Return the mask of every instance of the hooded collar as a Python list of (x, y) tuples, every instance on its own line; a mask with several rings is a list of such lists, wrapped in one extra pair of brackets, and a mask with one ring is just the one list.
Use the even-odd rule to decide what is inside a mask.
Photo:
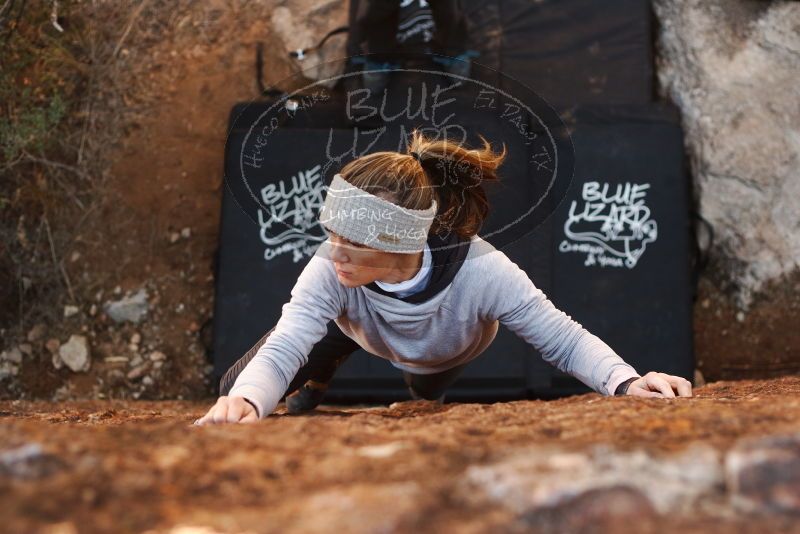
[(377, 293), (410, 303), (420, 303), (428, 300), (440, 292), (451, 283), (460, 269), (469, 251), (471, 239), (467, 237), (461, 237), (452, 232), (445, 237), (437, 234), (430, 234), (427, 240), (432, 256), (432, 272), (430, 280), (426, 288), (419, 292), (401, 298), (395, 293), (383, 290), (374, 281), (363, 286)]

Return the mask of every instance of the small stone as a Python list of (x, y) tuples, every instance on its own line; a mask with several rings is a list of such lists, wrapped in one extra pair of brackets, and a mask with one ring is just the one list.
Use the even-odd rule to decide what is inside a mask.
[(129, 359), (127, 357), (123, 356), (110, 356), (104, 358), (104, 362), (109, 363), (122, 363), (126, 364), (129, 363)]
[(98, 307), (97, 309), (97, 305), (93, 303), (91, 306), (89, 311), (90, 315), (90, 316), (94, 317), (97, 313)]
[(52, 363), (55, 369), (60, 369), (63, 367), (63, 363), (57, 351), (56, 353), (52, 353), (51, 358)]
[(152, 361), (162, 361), (166, 360), (166, 355), (162, 352), (158, 351), (154, 351), (149, 355), (149, 359)]
[(183, 312), (185, 307), (183, 303), (180, 303), (176, 306), (175, 310), (178, 314), (179, 313)]
[(137, 353), (130, 359), (130, 364), (132, 367), (136, 367), (142, 364), (144, 361), (141, 355)]
[(142, 378), (142, 383), (147, 386), (149, 386), (153, 385), (154, 381), (153, 380), (150, 376), (144, 376), (143, 380)]
[(131, 380), (135, 380), (140, 378), (145, 375), (147, 369), (147, 365), (143, 365), (136, 367), (127, 373), (127, 378)]
[(79, 260), (81, 256), (80, 252), (76, 251), (75, 251), (71, 254), (70, 261), (73, 262), (73, 263)]
[(45, 344), (45, 348), (52, 354), (57, 354), (58, 350), (60, 346), (60, 341), (56, 338), (50, 338)]
[(118, 285), (114, 288), (113, 293), (116, 295), (120, 295), (122, 291), (121, 286)]
[(19, 367), (10, 362), (0, 361), (0, 380), (10, 377), (18, 376), (17, 375), (19, 371)]
[(736, 320), (739, 322), (743, 322), (745, 318), (745, 314), (743, 312), (739, 311), (736, 315)]
[(33, 355), (32, 354), (32, 345), (28, 343), (23, 343), (18, 346), (19, 350), (23, 353), (29, 356)]
[(169, 237), (169, 242), (173, 244), (177, 242), (180, 238), (180, 234), (176, 232), (172, 232)]
[(186, 239), (190, 238), (191, 236), (191, 229), (190, 227), (186, 227), (181, 230), (181, 236)]
[(6, 361), (10, 362), (14, 364), (20, 364), (22, 361), (22, 352), (18, 346), (7, 351), (3, 351), (0, 355), (0, 361)]
[(46, 327), (43, 323), (38, 323), (28, 332), (27, 337), (27, 341), (32, 342), (38, 341), (44, 336)]
[(95, 301), (100, 302), (102, 298), (104, 291), (101, 289), (95, 293)]
[(133, 295), (114, 302), (106, 302), (104, 305), (104, 311), (113, 320), (118, 323), (129, 321), (134, 323), (138, 323), (147, 315), (149, 308), (147, 301), (147, 291), (143, 288)]
[(17, 348), (10, 349), (12, 350), (0, 352), (0, 379), (16, 376), (19, 371), (19, 366), (22, 360), (22, 352)]
[(79, 309), (77, 306), (71, 305), (65, 305), (63, 313), (63, 317), (66, 318), (70, 317), (78, 313)]
[(86, 337), (81, 335), (71, 335), (67, 342), (59, 347), (59, 355), (63, 363), (67, 365), (73, 372), (84, 372), (89, 370), (91, 363), (89, 348)]
[(131, 335), (130, 342), (130, 343), (135, 344), (139, 344), (141, 341), (141, 337), (140, 333), (136, 332), (135, 332)]
[(157, 370), (162, 368), (161, 367), (163, 366), (164, 362), (162, 361), (157, 361), (153, 362), (153, 368)]
[(710, 305), (710, 300), (707, 298), (701, 302), (701, 306), (704, 308), (708, 308)]
[(139, 348), (139, 345), (134, 343), (130, 343), (128, 346), (128, 349), (132, 352), (138, 352)]

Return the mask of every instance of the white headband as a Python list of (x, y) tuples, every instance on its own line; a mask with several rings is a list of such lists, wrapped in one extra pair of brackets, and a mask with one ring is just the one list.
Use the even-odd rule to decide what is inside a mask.
[(336, 174), (328, 188), (324, 203), (319, 212), (319, 220), (322, 225), (339, 235), (353, 242), (389, 252), (412, 253), (423, 251), (427, 239), (429, 230), (437, 211), (437, 203), (434, 199), (430, 208), (423, 210), (416, 210), (402, 207), (363, 190), (347, 182), (340, 174)]

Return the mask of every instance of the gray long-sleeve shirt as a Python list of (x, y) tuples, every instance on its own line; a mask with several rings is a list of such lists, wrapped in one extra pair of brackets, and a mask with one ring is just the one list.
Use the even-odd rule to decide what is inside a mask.
[(604, 395), (613, 395), (618, 385), (628, 379), (641, 376), (605, 343), (564, 312), (557, 309), (521, 268), (480, 236), (472, 236), (468, 255), (450, 285), (423, 303), (411, 303), (378, 293), (365, 286), (350, 288), (339, 283), (334, 267), (323, 249), (329, 244), (323, 243), (300, 274), (273, 332), (240, 374), (228, 394), (247, 398), (256, 406), (260, 417), (265, 417), (273, 411), (315, 344), (327, 333), (327, 323), (334, 319), (341, 330), (368, 352), (388, 360), (396, 367), (412, 373), (424, 374), (440, 372), (476, 358), (487, 348), (496, 335), (498, 324), (503, 324), (536, 348), (546, 361)]

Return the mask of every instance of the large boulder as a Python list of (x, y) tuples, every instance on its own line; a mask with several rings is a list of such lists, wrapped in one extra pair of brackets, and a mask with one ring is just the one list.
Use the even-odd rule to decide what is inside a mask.
[(316, 45), (329, 31), (348, 24), (348, 2), (341, 0), (297, 0), (274, 9), (270, 20), (271, 28), (285, 52), (284, 58), (295, 72), (303, 71), (304, 76), (312, 80), (322, 80), (320, 84), (331, 88), (336, 80), (324, 81), (344, 73), (346, 50), (346, 32), (331, 37), (318, 51), (310, 53), (301, 59), (291, 59), (288, 54), (300, 48), (308, 48)]
[(654, 10), (660, 21), (657, 66), (660, 90), (681, 108), (700, 214), (714, 227), (716, 244), (712, 253), (717, 276), (734, 287), (739, 306), (747, 310), (752, 302), (754, 294), (769, 280), (796, 270), (800, 261), (800, 76), (800, 2), (761, 2), (749, 0), (654, 0)]

